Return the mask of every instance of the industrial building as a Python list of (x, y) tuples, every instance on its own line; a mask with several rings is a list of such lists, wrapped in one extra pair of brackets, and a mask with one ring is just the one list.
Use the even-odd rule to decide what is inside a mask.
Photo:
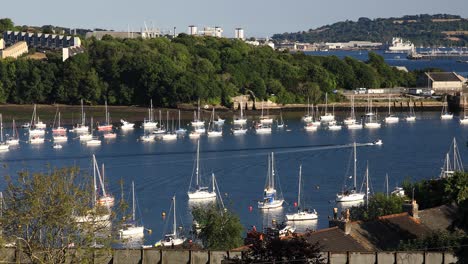
[(21, 41), (25, 41), (28, 47), (40, 48), (51, 49), (59, 49), (69, 47), (77, 46), (81, 46), (81, 41), (79, 37), (68, 36), (52, 34), (34, 33), (25, 32), (9, 31), (5, 31), (3, 34), (3, 38), (7, 47)]
[(428, 88), (430, 88), (436, 93), (459, 92), (462, 90), (463, 84), (466, 80), (462, 77), (454, 72), (425, 72), (425, 80), (427, 84)]
[(22, 55), (26, 53), (28, 53), (28, 47), (26, 43), (27, 42), (21, 41), (19, 42), (18, 42), (5, 49), (0, 50), (0, 58), (3, 59), (10, 57), (11, 58), (15, 58), (15, 59)]

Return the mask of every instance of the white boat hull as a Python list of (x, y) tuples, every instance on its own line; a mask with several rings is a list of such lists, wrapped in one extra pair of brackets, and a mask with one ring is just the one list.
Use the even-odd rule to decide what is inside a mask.
[(140, 139), (141, 141), (146, 142), (150, 142), (154, 141), (155, 137), (153, 136), (149, 136), (150, 135), (146, 136), (141, 136)]
[(312, 116), (303, 116), (302, 119), (302, 121), (308, 123), (312, 121)]
[(283, 204), (284, 200), (275, 200), (272, 202), (267, 203), (265, 202), (258, 202), (258, 208), (261, 209), (271, 209), (281, 207)]
[(209, 131), (208, 133), (208, 137), (214, 138), (212, 137), (221, 137), (222, 135), (222, 131)]
[(335, 116), (331, 114), (326, 114), (328, 115), (321, 116), (320, 119), (323, 122), (328, 122), (333, 121), (335, 120)]
[(273, 119), (271, 118), (262, 118), (264, 119), (260, 119), (260, 123), (263, 124), (271, 124), (273, 123)]
[(192, 127), (197, 127), (204, 126), (205, 124), (205, 122), (203, 121), (192, 121), (191, 123)]
[(257, 128), (256, 131), (257, 134), (270, 134), (272, 131), (272, 129), (270, 128)]
[(30, 143), (33, 144), (39, 144), (44, 143), (45, 139), (42, 137), (39, 137), (35, 138), (30, 138)]
[(441, 117), (442, 120), (448, 120), (453, 119), (453, 114), (442, 114)]
[(203, 191), (196, 191), (194, 192), (188, 192), (188, 195), (189, 199), (214, 199), (216, 198), (216, 194), (215, 192)]
[(177, 239), (172, 239), (169, 241), (165, 241), (161, 240), (160, 242), (162, 246), (166, 247), (177, 246), (183, 244), (185, 241), (185, 239), (179, 238), (175, 238)]
[(315, 212), (308, 212), (303, 211), (293, 214), (286, 214), (286, 217), (287, 221), (300, 221), (313, 220), (318, 219), (318, 214)]
[(29, 133), (31, 136), (36, 135), (43, 135), (45, 134), (45, 130), (43, 129), (31, 129), (30, 128)]
[(177, 135), (175, 134), (165, 134), (162, 136), (162, 140), (166, 141), (170, 141), (175, 140), (177, 139)]
[(314, 131), (318, 130), (318, 126), (311, 124), (309, 124), (305, 126), (304, 125), (304, 129), (307, 131)]
[(189, 134), (189, 138), (194, 139), (200, 138), (200, 133), (194, 132), (193, 132)]
[(356, 122), (356, 120), (351, 118), (348, 118), (344, 120), (344, 124), (347, 125), (355, 124)]
[(204, 128), (197, 128), (194, 130), (196, 133), (201, 133), (199, 134), (204, 133), (206, 132), (206, 129)]
[(89, 146), (97, 146), (101, 145), (102, 142), (100, 140), (96, 139), (91, 139), (93, 140), (86, 141), (86, 145)]
[(414, 116), (410, 116), (406, 117), (406, 119), (407, 122), (412, 122), (416, 121), (416, 117)]
[(232, 122), (236, 125), (243, 125), (247, 123), (247, 119), (236, 119)]
[(124, 229), (120, 229), (119, 232), (120, 236), (124, 238), (137, 237), (143, 236), (144, 234), (144, 227), (142, 226), (131, 226)]
[(82, 134), (84, 135), (80, 135), (79, 138), (79, 139), (83, 141), (90, 140), (92, 139), (92, 134)]
[(74, 132), (79, 133), (87, 133), (89, 131), (89, 127), (87, 126), (78, 126), (80, 127), (75, 127), (73, 130)]
[(9, 145), (18, 145), (19, 143), (19, 139), (10, 139), (5, 141), (7, 142), (6, 143)]
[(365, 123), (364, 126), (366, 128), (380, 128), (381, 126), (381, 124), (376, 122), (372, 122), (368, 123)]
[(234, 135), (239, 135), (246, 134), (247, 130), (248, 129), (234, 129), (233, 132)]
[(142, 125), (144, 129), (148, 129), (155, 128), (157, 126), (157, 122), (144, 122)]
[(460, 119), (460, 124), (465, 124), (463, 125), (468, 124), (468, 118), (464, 117), (466, 118)]
[(342, 126), (338, 125), (330, 125), (332, 126), (328, 126), (328, 129), (332, 131), (334, 131), (341, 130), (342, 128)]
[(363, 193), (353, 193), (349, 194), (337, 194), (335, 202), (348, 202), (363, 201), (364, 199), (365, 194)]
[(397, 123), (399, 122), (399, 118), (394, 116), (390, 116), (385, 118), (385, 122), (388, 124), (393, 123)]
[(9, 145), (3, 143), (1, 144), (0, 145), (0, 151), (4, 151), (9, 150)]
[(57, 135), (59, 136), (53, 136), (54, 143), (55, 142), (62, 142), (67, 141), (68, 137), (67, 139), (67, 136), (61, 135)]
[(129, 130), (134, 129), (134, 125), (133, 123), (129, 123), (129, 124), (122, 125), (121, 128), (123, 130)]
[(356, 123), (352, 123), (354, 124), (348, 124), (347, 127), (349, 130), (361, 129), (363, 128), (362, 124)]

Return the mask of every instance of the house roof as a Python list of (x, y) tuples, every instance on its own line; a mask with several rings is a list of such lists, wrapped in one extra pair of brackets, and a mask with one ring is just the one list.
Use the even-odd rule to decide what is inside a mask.
[(463, 82), (463, 79), (458, 75), (454, 72), (431, 72), (427, 73), (426, 71), (426, 76), (432, 80), (432, 81), (439, 82)]
[(428, 227), (429, 229), (434, 230), (445, 230), (451, 227), (454, 221), (459, 217), (457, 213), (458, 212), (458, 208), (456, 204), (448, 204), (440, 206), (419, 211), (419, 215), (421, 223)]
[(337, 252), (344, 251), (369, 251), (369, 249), (365, 247), (350, 235), (345, 234), (342, 230), (337, 227), (330, 228), (324, 229), (318, 231), (306, 234), (305, 237), (307, 241), (313, 244), (318, 242), (320, 246), (322, 251), (333, 251)]

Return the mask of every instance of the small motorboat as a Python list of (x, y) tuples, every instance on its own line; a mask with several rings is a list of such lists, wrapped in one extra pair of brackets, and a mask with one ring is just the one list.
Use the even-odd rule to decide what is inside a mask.
[(62, 149), (62, 145), (58, 144), (54, 144), (53, 147), (55, 149)]
[(379, 139), (374, 142), (372, 143), (375, 145), (383, 145), (383, 141), (380, 139)]
[(26, 129), (30, 128), (30, 123), (23, 123), (25, 124), (21, 125), (21, 127)]

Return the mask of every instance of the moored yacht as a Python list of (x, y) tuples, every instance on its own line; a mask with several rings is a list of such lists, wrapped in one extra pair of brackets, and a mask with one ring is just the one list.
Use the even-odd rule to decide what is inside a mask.
[(278, 194), (275, 185), (276, 178), (274, 162), (274, 153), (271, 153), (271, 157), (272, 158), (268, 157), (268, 166), (267, 181), (264, 190), (263, 196), (263, 200), (258, 202), (258, 209), (272, 209), (281, 207), (283, 205), (284, 201), (281, 194)]

